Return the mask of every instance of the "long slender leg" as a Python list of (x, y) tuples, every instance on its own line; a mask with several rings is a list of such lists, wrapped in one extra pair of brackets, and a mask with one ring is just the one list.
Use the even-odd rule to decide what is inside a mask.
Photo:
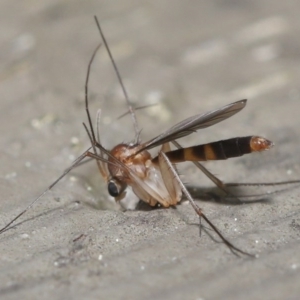
[[(165, 160), (163, 156), (159, 155), (159, 160), (158, 158), (160, 172), (165, 186), (168, 192), (168, 199), (164, 199), (168, 204), (168, 206), (173, 206), (177, 204), (181, 200), (182, 194), (181, 188), (179, 184), (173, 177), (173, 173), (170, 169), (168, 164)], [(159, 152), (165, 153), (164, 150), (168, 150), (170, 148), (169, 143), (163, 145), (162, 150)], [(176, 169), (174, 165), (172, 165), (172, 170), (178, 174)]]
[(87, 150), (74, 161), (70, 167), (66, 169), (60, 177), (59, 177), (45, 190), (36, 198), (20, 213), (7, 224), (2, 228), (0, 230), (0, 234), (9, 229), (12, 224), (24, 214), (38, 201), (49, 191), (64, 177), (74, 168), (85, 158), (89, 156), (88, 154), (91, 147)]
[(296, 188), (300, 183), (300, 180), (289, 180), (291, 181), (272, 182), (246, 183), (227, 183), (226, 186), (231, 187), (240, 187), (242, 186), (255, 187), (255, 190), (260, 187), (271, 187), (282, 186), (282, 185), (287, 186), (283, 188), (271, 191), (268, 191), (264, 193), (258, 193), (246, 194), (238, 195), (238, 197), (243, 198), (253, 198), (257, 197), (268, 196), (283, 192), (287, 190), (290, 190), (291, 187), (289, 185), (293, 184)]
[(198, 206), (195, 202), (195, 201), (192, 197), (174, 169), (171, 162), (165, 153), (161, 151), (159, 154), (159, 158), (160, 160), (164, 160), (165, 164), (167, 164), (170, 171), (172, 172), (174, 180), (176, 180), (180, 186), (183, 192), (198, 215), (199, 217), (204, 219), (208, 224), (216, 233), (230, 250), (236, 255), (238, 255), (238, 253), (246, 255), (251, 257), (255, 257), (255, 255), (246, 252), (240, 249), (235, 246), (225, 238), (217, 228), (206, 216)]
[[(234, 198), (238, 201), (241, 202), (241, 200), (236, 197), (238, 196), (236, 196), (231, 193), (225, 188), (225, 184), (200, 163), (197, 161), (193, 161), (192, 163), (204, 173), (218, 188), (222, 190), (225, 194)], [(172, 141), (173, 144), (179, 149), (183, 149), (183, 147), (176, 141)]]
[[(207, 169), (201, 164), (199, 162), (195, 161), (193, 163), (214, 183), (215, 183), (217, 187), (218, 187), (222, 190), (227, 194), (228, 194), (227, 189), (226, 191), (225, 186), (223, 182), (214, 175)], [(174, 141), (171, 142), (179, 149), (183, 149), (183, 148), (178, 142)]]

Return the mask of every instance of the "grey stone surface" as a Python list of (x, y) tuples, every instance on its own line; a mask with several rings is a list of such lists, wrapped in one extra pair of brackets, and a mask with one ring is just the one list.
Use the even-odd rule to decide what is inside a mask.
[[(72, 160), (85, 150), (89, 142), (82, 125), (86, 118), (84, 108), (84, 81), (88, 62), (93, 50), (100, 40), (93, 18), (96, 13), (100, 20), (132, 101), (138, 106), (160, 101), (160, 106), (138, 112), (143, 141), (150, 138), (182, 119), (196, 113), (204, 112), (243, 98), (249, 98), (247, 107), (237, 115), (222, 123), (192, 135), (181, 141), (186, 146), (225, 138), (254, 134), (266, 136), (277, 145), (269, 152), (205, 165), (226, 182), (269, 182), (300, 178), (300, 100), (299, 96), (300, 68), (300, 37), (299, 1), (264, 0), (260, 1), (167, 1), (163, 0), (89, 1), (14, 1), (2, 0), (0, 6), (0, 106), (0, 144), (1, 148), (0, 163), (0, 226), (4, 225), (25, 207), (69, 166)], [(300, 292), (300, 213), (299, 186), (269, 197), (269, 201), (243, 205), (231, 205), (212, 201), (198, 202), (208, 216), (228, 239), (241, 248), (260, 255), (258, 259), (236, 258), (223, 244), (214, 242), (204, 233), (200, 239), (197, 226), (185, 224), (184, 219), (195, 224), (198, 220), (190, 205), (179, 205), (177, 211), (171, 209), (143, 210), (122, 212), (113, 205), (107, 205), (107, 192), (94, 163), (90, 162), (70, 174), (18, 221), (18, 225), (0, 236), (0, 298), (6, 299), (298, 299)], [(94, 117), (98, 108), (102, 108), (101, 139), (108, 149), (120, 142), (133, 140), (134, 134), (129, 116), (117, 121), (117, 117), (127, 110), (125, 102), (106, 52), (102, 48), (93, 66), (90, 88), (91, 111)], [(206, 188), (213, 186), (193, 165), (183, 164), (180, 169), (184, 182)]]

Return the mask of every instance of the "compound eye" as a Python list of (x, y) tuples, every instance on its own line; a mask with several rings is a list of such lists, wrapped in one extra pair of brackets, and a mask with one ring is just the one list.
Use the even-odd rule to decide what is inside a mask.
[(120, 194), (119, 188), (117, 184), (113, 181), (109, 181), (108, 186), (108, 193), (113, 197), (118, 197)]

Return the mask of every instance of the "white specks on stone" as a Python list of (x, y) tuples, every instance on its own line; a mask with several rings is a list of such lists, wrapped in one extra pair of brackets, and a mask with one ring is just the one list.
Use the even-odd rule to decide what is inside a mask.
[(236, 34), (234, 39), (237, 43), (244, 44), (251, 44), (272, 37), (282, 34), (288, 31), (289, 25), (286, 19), (280, 16), (275, 16), (257, 21), (242, 29)]
[(294, 263), (291, 265), (291, 269), (294, 270), (296, 270), (298, 267), (298, 265)]
[(278, 46), (274, 44), (268, 44), (270, 45), (265, 45), (257, 47), (252, 50), (252, 55), (254, 59), (255, 60), (259, 62), (265, 62), (270, 61), (278, 57), (280, 52), (280, 50)]
[(23, 239), (28, 239), (29, 238), (29, 234), (25, 233), (23, 233), (23, 235), (22, 233), (20, 237)]
[(188, 48), (186, 52), (183, 55), (182, 60), (184, 64), (189, 64), (187, 65), (193, 66), (201, 64), (208, 64), (215, 60), (217, 58), (223, 57), (223, 56), (227, 54), (228, 50), (228, 46), (226, 41), (225, 40), (217, 39), (213, 39), (208, 41), (207, 41), (198, 45), (196, 45), (193, 47)]
[(30, 168), (32, 164), (31, 163), (30, 161), (26, 161), (25, 164), (26, 167), (29, 168)]
[(78, 179), (74, 176), (72, 176), (68, 179), (72, 182), (76, 182), (77, 180)]
[(28, 33), (24, 33), (16, 38), (13, 43), (13, 52), (21, 54), (27, 52), (34, 48), (36, 44), (36, 41), (33, 35)]
[(71, 154), (68, 156), (68, 158), (70, 161), (74, 161), (76, 159), (75, 155)]
[(77, 137), (72, 137), (70, 140), (72, 145), (75, 146), (79, 144), (79, 138)]
[(9, 179), (7, 180), (15, 178), (17, 175), (17, 173), (16, 172), (12, 172), (10, 173), (9, 173), (5, 175), (5, 179)]

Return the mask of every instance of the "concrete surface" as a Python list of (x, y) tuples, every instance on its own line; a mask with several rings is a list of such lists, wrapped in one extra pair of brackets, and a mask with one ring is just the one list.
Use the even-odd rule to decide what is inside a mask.
[[(177, 0), (69, 1), (20, 1), (2, 0), (0, 6), (0, 67), (1, 177), (0, 224), (4, 225), (52, 182), (90, 144), (81, 123), (86, 120), (83, 100), (86, 69), (92, 52), (100, 40), (93, 18), (95, 13), (99, 18), (131, 98), (137, 106), (160, 102), (161, 106), (137, 112), (143, 140), (149, 139), (185, 117), (210, 110), (240, 99), (249, 98), (247, 107), (237, 115), (222, 123), (181, 140), (184, 146), (249, 134), (263, 135), (274, 141), (277, 147), (268, 152), (215, 163), (205, 163), (208, 168), (226, 182), (268, 182), (300, 178), (300, 117), (300, 37), (299, 1), (262, 0), (258, 1), (181, 1)], [(197, 226), (187, 225), (198, 221), (190, 205), (182, 204), (176, 209), (141, 210), (122, 212), (112, 205), (105, 205), (109, 196), (93, 162), (75, 170), (18, 221), (19, 225), (0, 236), (0, 299), (298, 299), (300, 292), (300, 187), (292, 188), (269, 197), (269, 201), (243, 205), (231, 205), (214, 201), (198, 202), (208, 216), (228, 239), (241, 248), (259, 255), (259, 259), (237, 258), (223, 244), (215, 242), (204, 233), (200, 239)], [(91, 110), (94, 117), (98, 108), (102, 109), (101, 135), (103, 144), (109, 148), (120, 142), (133, 140), (133, 128), (129, 117), (115, 121), (127, 108), (106, 52), (102, 48), (96, 59), (91, 76)], [(213, 186), (192, 164), (183, 164), (180, 169), (184, 182), (208, 189)]]

